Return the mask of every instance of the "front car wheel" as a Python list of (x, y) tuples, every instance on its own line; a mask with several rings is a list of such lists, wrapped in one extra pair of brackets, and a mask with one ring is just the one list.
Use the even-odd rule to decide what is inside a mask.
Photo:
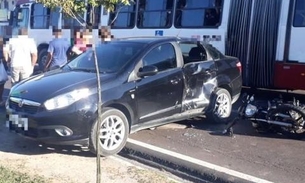
[[(102, 121), (100, 127), (99, 126), (100, 131), (99, 136), (98, 135), (99, 141), (100, 155), (103, 156), (108, 156), (116, 154), (120, 152), (125, 145), (129, 134), (129, 124), (127, 119), (125, 115), (120, 111), (116, 109), (112, 108), (107, 108), (102, 111), (101, 120)], [(93, 153), (97, 154), (96, 137), (97, 139), (96, 133), (98, 120), (96, 120), (93, 125), (91, 130), (90, 137), (90, 149)]]

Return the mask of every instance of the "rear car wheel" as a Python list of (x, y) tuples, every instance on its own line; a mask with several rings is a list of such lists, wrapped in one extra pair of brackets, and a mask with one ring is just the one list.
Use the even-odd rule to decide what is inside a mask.
[[(99, 135), (100, 155), (103, 156), (108, 156), (116, 154), (121, 151), (124, 146), (125, 146), (129, 133), (129, 124), (127, 119), (125, 115), (120, 111), (116, 109), (112, 108), (106, 108), (102, 111), (101, 120), (100, 131)], [(90, 134), (90, 148), (91, 152), (97, 154), (96, 137), (97, 124), (98, 120), (96, 120), (93, 125)]]
[(232, 108), (232, 101), (230, 93), (226, 90), (226, 89), (220, 88), (216, 90), (215, 95), (215, 96), (211, 98), (213, 106), (212, 111), (206, 114), (206, 117), (209, 119), (207, 120), (212, 120), (216, 123), (226, 123), (229, 118), (231, 114)]

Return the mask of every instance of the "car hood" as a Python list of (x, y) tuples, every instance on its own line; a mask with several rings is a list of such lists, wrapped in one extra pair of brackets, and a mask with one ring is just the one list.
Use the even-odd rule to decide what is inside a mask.
[[(10, 93), (10, 97), (16, 97), (30, 100), (41, 103), (51, 98), (64, 93), (77, 89), (85, 88), (86, 87), (91, 88), (96, 87), (96, 73), (89, 72), (75, 71), (68, 71), (56, 70), (58, 71), (53, 71), (38, 75), (30, 78), (20, 83), (13, 87)], [(101, 80), (104, 84), (108, 81), (111, 80), (116, 76), (113, 74), (101, 74)]]

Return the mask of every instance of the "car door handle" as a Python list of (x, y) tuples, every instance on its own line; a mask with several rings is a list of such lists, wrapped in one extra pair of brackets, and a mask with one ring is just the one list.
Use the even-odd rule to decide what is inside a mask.
[(180, 80), (181, 79), (171, 79), (170, 82), (174, 85), (178, 84)]

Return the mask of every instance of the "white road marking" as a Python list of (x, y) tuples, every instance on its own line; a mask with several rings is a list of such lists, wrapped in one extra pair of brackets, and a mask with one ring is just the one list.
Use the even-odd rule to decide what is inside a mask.
[(153, 151), (157, 151), (157, 152), (165, 154), (182, 160), (187, 161), (200, 166), (204, 167), (220, 172), (239, 178), (249, 181), (257, 183), (272, 183), (272, 182), (256, 177), (246, 174), (236, 171), (223, 167), (210, 163), (197, 159), (181, 154), (171, 151), (164, 149), (145, 143), (135, 140), (129, 138), (127, 141), (132, 144), (133, 144), (144, 147)]

